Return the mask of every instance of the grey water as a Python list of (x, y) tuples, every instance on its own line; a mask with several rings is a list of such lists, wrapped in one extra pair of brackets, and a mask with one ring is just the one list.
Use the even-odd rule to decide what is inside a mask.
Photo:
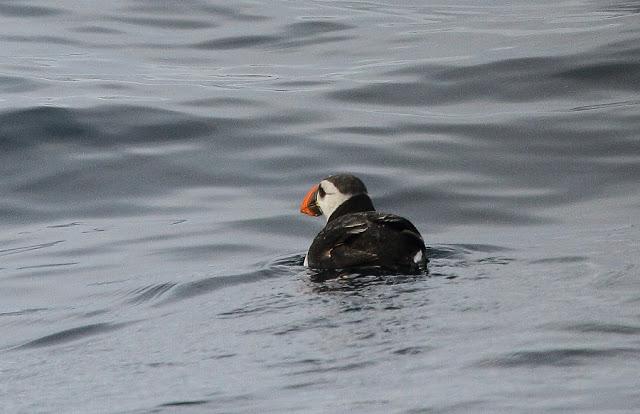
[[(35, 0), (0, 2), (0, 413), (175, 413), (328, 413), (638, 413), (640, 402), (640, 2), (629, 0), (454, 1), (322, 0), (217, 2), (204, 0), (121, 1)], [(335, 172), (352, 172), (364, 180), (378, 209), (408, 217), (422, 232), (432, 256), (428, 276), (353, 274), (336, 280), (314, 281), (314, 271), (301, 266), (303, 254), (324, 223), (298, 213), (298, 205), (310, 185)]]

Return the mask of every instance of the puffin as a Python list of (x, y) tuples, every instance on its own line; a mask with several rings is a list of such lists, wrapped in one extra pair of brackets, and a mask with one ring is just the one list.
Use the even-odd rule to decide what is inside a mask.
[(337, 174), (325, 178), (311, 188), (301, 202), (300, 212), (310, 216), (324, 216), (326, 224), (313, 240), (304, 261), (304, 266), (321, 269), (375, 268), (413, 274), (426, 271), (428, 261), (426, 248), (421, 234), (410, 221), (398, 215), (376, 211), (364, 183), (352, 174)]

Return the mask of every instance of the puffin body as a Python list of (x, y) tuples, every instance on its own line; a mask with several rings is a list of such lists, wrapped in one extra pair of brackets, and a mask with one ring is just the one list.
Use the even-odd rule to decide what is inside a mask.
[(311, 188), (303, 200), (299, 211), (305, 214), (314, 216), (325, 215), (327, 224), (314, 239), (305, 258), (305, 265), (313, 268), (324, 269), (340, 269), (356, 267), (379, 267), (392, 270), (413, 273), (426, 270), (427, 257), (424, 242), (419, 232), (411, 222), (397, 215), (376, 211), (364, 185), (356, 176), (345, 174), (329, 176)]

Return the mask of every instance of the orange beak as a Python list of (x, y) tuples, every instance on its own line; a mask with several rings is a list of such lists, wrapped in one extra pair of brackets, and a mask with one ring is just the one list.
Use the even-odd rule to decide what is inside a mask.
[(308, 192), (304, 198), (300, 206), (300, 212), (307, 215), (314, 216), (318, 216), (322, 214), (322, 213), (316, 202), (318, 187), (319, 189), (319, 185), (314, 185)]

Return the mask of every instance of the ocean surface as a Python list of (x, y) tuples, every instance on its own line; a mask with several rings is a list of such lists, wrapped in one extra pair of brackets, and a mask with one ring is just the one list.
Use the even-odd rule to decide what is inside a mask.
[[(640, 406), (640, 0), (285, 1), (127, 0), (115, 1), (37, 0), (0, 2), (0, 413), (639, 413)], [(299, 203), (310, 186), (336, 172), (352, 172), (364, 180), (378, 209), (406, 216), (421, 230), (431, 254), (428, 276), (354, 274), (336, 280), (314, 281), (316, 272), (301, 266), (304, 253), (324, 222), (298, 213)]]

